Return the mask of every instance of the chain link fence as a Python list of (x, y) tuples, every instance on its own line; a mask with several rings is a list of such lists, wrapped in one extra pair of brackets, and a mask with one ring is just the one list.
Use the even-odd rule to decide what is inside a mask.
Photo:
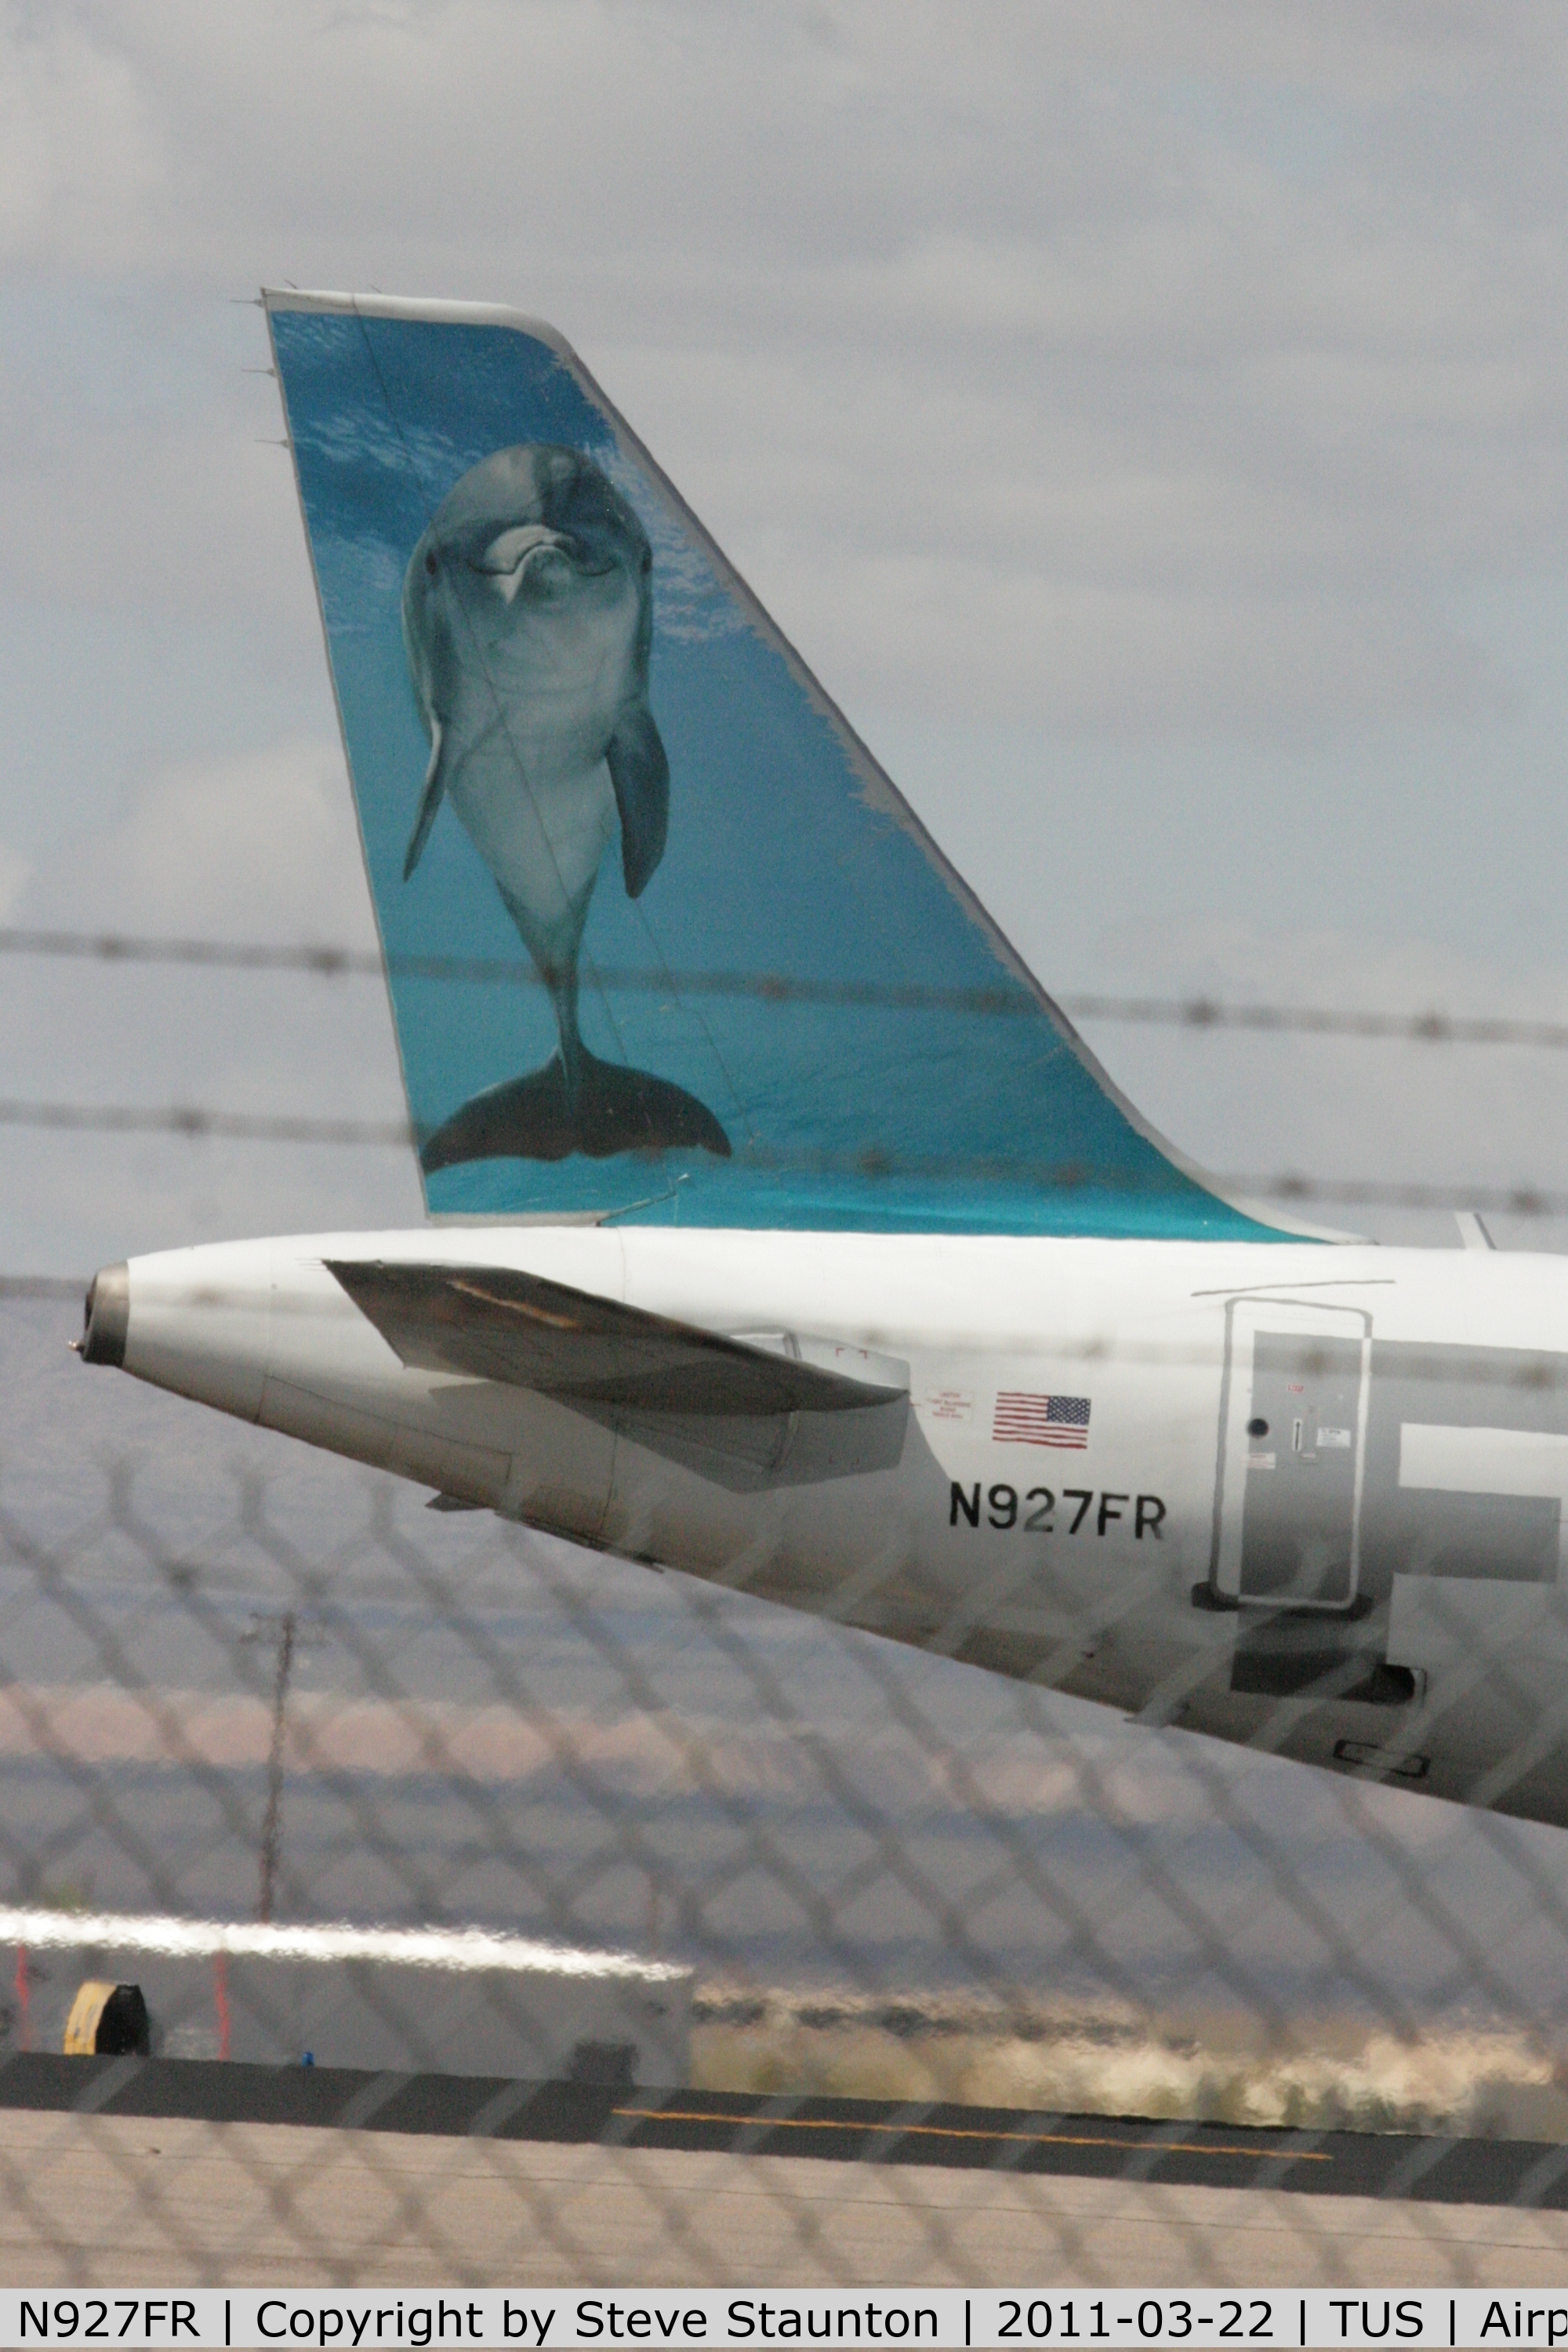
[[(1436, 1802), (1370, 1774), (1332, 1779), (1269, 1754), (1156, 1727), (686, 1578), (633, 1566), (506, 1525), (74, 1365), (64, 1300), (12, 1297), (0, 1309), (10, 1429), (0, 1470), (0, 1992), (2, 2260), (16, 2281), (742, 2283), (1163, 2279), (1517, 2283), (1568, 2249), (1568, 1925), (1560, 1831)], [(134, 1972), (148, 2016), (105, 2032), (110, 1994)], [(153, 1923), (130, 1958), (104, 1916)]]

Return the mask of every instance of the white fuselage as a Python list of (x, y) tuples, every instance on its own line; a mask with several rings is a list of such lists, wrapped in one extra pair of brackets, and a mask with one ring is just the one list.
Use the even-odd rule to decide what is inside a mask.
[[(1542, 1256), (1342, 1247), (511, 1225), (208, 1245), (132, 1261), (125, 1367), (143, 1379), (534, 1525), (1166, 1722), (1543, 1819), (1568, 1821), (1568, 1771), (1559, 1759), (1568, 1648), (1563, 1528), (1568, 1489), (1568, 1262)], [(760, 1446), (717, 1427), (588, 1414), (518, 1386), (407, 1368), (327, 1270), (327, 1258), (510, 1266), (711, 1331), (837, 1339), (909, 1366), (909, 1398), (858, 1451), (845, 1415), (798, 1413)]]

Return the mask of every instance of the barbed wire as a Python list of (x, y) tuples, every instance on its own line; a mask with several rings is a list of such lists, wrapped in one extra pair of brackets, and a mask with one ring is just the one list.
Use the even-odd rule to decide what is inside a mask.
[(323, 1118), (306, 1115), (232, 1113), (214, 1108), (180, 1105), (160, 1108), (132, 1106), (89, 1106), (0, 1098), (0, 1126), (107, 1133), (174, 1135), (191, 1140), (212, 1139), (355, 1147), (408, 1147), (419, 1139), (406, 1119), (364, 1119)]
[(1063, 1010), (1075, 1021), (1096, 1021), (1182, 1028), (1194, 1031), (1237, 1030), (1268, 1034), (1293, 1034), (1442, 1045), (1503, 1045), (1549, 1050), (1568, 1049), (1568, 1023), (1496, 1016), (1452, 1015), (1434, 1009), (1415, 1013), (1228, 1003), (1204, 997), (1172, 999), (1072, 994), (1059, 999)]
[(1221, 1174), (1212, 1180), (1226, 1192), (1246, 1198), (1334, 1206), (1380, 1207), (1415, 1211), (1468, 1212), (1502, 1213), (1531, 1218), (1568, 1216), (1568, 1192), (1524, 1185), (1480, 1185), (1460, 1188), (1440, 1184), (1356, 1179), (1320, 1179), (1287, 1173), (1274, 1175)]
[[(226, 1139), (342, 1148), (412, 1148), (419, 1141), (418, 1130), (405, 1119), (365, 1119), (231, 1112), (195, 1106), (89, 1106), (0, 1098), (0, 1127), (117, 1134), (167, 1135), (191, 1141)], [(1456, 1185), (1355, 1178), (1321, 1178), (1290, 1171), (1269, 1173), (1218, 1173), (1209, 1180), (1226, 1194), (1281, 1204), (1379, 1207), (1414, 1211), (1499, 1213), (1530, 1218), (1568, 1217), (1568, 1192), (1528, 1183)], [(1118, 1189), (1113, 1178), (1071, 1171), (996, 1170), (986, 1163), (970, 1171), (981, 1180), (1036, 1181), (1049, 1188), (1110, 1193)], [(896, 1178), (901, 1171), (890, 1155), (860, 1155), (868, 1172), (880, 1179)], [(957, 1162), (943, 1167), (943, 1174), (962, 1176), (965, 1170)], [(1146, 1183), (1128, 1188), (1146, 1192)]]
[[(421, 1132), (405, 1118), (374, 1119), (235, 1112), (191, 1105), (159, 1107), (66, 1104), (0, 1097), (0, 1127), (60, 1131), (173, 1136), (193, 1142), (213, 1139), (346, 1148), (417, 1148)], [(1526, 1183), (1462, 1185), (1356, 1178), (1328, 1178), (1279, 1171), (1270, 1174), (1219, 1172), (1207, 1180), (1227, 1196), (1286, 1204), (1384, 1208), (1413, 1211), (1494, 1213), (1530, 1218), (1568, 1217), (1568, 1192)], [(1005, 1167), (952, 1160), (937, 1171), (949, 1178), (1033, 1183), (1046, 1189), (1102, 1193), (1151, 1191), (1147, 1180), (1119, 1186), (1114, 1177), (1073, 1167), (1059, 1170)], [(879, 1180), (932, 1173), (926, 1166), (903, 1170), (891, 1155), (867, 1151), (847, 1164)], [(774, 1170), (792, 1164), (780, 1156), (757, 1161)]]
[[(1568, 1021), (1449, 1013), (1434, 1008), (1414, 1013), (1227, 1002), (1207, 995), (1173, 997), (1069, 992), (1055, 1000), (1070, 1019), (1200, 1031), (1245, 1031), (1443, 1045), (1499, 1045), (1555, 1051), (1568, 1049)], [(0, 954), (109, 962), (298, 972), (326, 979), (400, 977), (438, 982), (542, 987), (534, 968), (515, 959), (388, 953), (330, 944), (281, 945), (14, 928), (0, 929)], [(945, 989), (865, 981), (829, 982), (768, 973), (651, 971), (600, 965), (595, 972), (599, 986), (613, 992), (752, 998), (773, 1003), (840, 1003), (900, 1010), (950, 1010), (1008, 1017), (1026, 1016), (1035, 1010), (1034, 1001), (1019, 989)]]
[[(1433, 1395), (1485, 1390), (1495, 1392), (1504, 1411), (1510, 1397), (1527, 1397), (1533, 1406), (1548, 1396), (1568, 1395), (1568, 1359), (1558, 1353), (1527, 1350), (1496, 1360), (1484, 1350), (1458, 1349), (1436, 1342), (1404, 1358), (1405, 1377), (1422, 1381)], [(1152, 1339), (1106, 1322), (1053, 1340), (1053, 1358), (1063, 1365), (1082, 1365), (1086, 1378), (1112, 1364), (1155, 1375), (1190, 1369), (1206, 1376), (1217, 1370), (1223, 1350), (1213, 1318), (1173, 1336)], [(85, 1309), (89, 1277), (0, 1273), (0, 1304), (9, 1299), (58, 1302), (79, 1313)], [(975, 1612), (1005, 1594), (1011, 1571), (1004, 1568), (996, 1588), (984, 1576), (968, 1584), (950, 1622), (954, 1645), (961, 1646)], [(215, 1313), (249, 1307), (251, 1298), (242, 1285), (208, 1282), (202, 1286), (201, 1305)], [(278, 1328), (311, 1309), (299, 1298), (275, 1293), (269, 1311)], [(1396, 1277), (1356, 1274), (1348, 1277), (1358, 1297), (1397, 1286)], [(1235, 1282), (1193, 1292), (1194, 1301), (1235, 1299)], [(1291, 1292), (1342, 1288), (1340, 1277), (1289, 1283)], [(1245, 1295), (1263, 1295), (1257, 1285)], [(0, 1482), (5, 1459), (0, 1451)]]
[[(0, 929), (0, 954), (60, 959), (258, 970), (303, 971), (323, 977), (381, 976), (384, 965), (379, 952), (330, 945), (279, 945), (9, 927)], [(458, 959), (415, 959), (416, 964), (431, 963), (433, 977), (501, 977), (512, 971), (512, 963), (497, 961), (492, 971), (458, 971)], [(519, 979), (531, 977), (527, 966), (516, 965)]]

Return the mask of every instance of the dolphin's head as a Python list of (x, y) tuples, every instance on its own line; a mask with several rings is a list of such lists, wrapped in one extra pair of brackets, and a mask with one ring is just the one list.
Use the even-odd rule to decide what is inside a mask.
[(405, 605), (414, 620), (421, 607), (455, 596), (485, 634), (516, 625), (528, 611), (542, 611), (584, 595), (634, 593), (645, 602), (652, 559), (648, 539), (635, 513), (592, 459), (570, 448), (532, 443), (498, 451), (466, 472), (446, 498), (414, 552), (406, 579)]

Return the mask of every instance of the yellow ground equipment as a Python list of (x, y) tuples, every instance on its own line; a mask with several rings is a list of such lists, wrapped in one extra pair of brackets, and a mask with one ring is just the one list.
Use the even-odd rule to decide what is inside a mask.
[(63, 2045), (64, 2054), (150, 2054), (150, 2019), (140, 1986), (88, 1979), (79, 1987), (65, 2029)]

